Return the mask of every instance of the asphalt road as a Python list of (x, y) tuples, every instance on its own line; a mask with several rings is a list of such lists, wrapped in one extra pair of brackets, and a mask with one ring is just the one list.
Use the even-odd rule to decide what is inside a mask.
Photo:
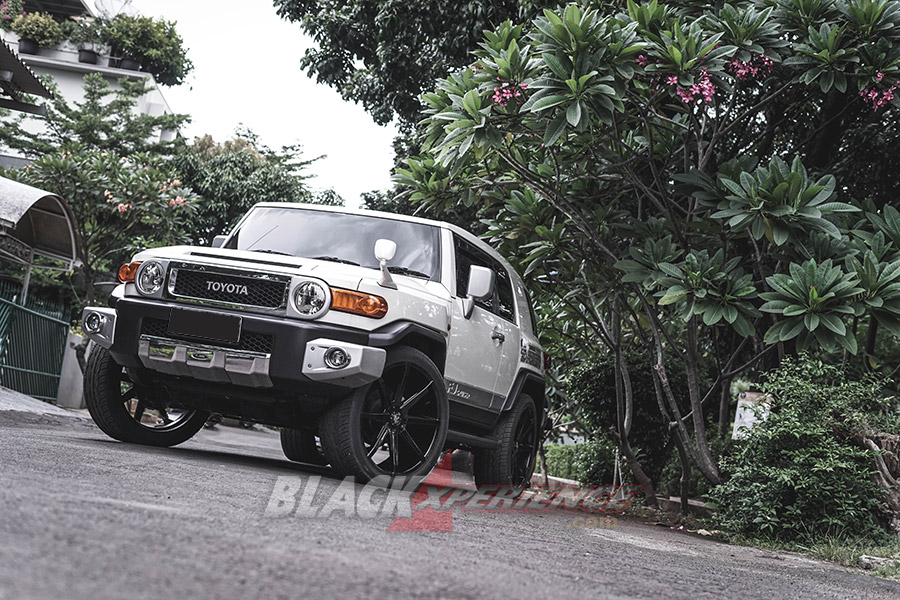
[[(799, 556), (738, 547), (621, 518), (601, 528), (586, 527), (571, 514), (507, 514), (454, 512), (451, 531), (389, 531), (394, 516), (365, 517), (335, 510), (329, 517), (280, 516), (279, 503), (269, 504), (277, 483), (306, 486), (316, 476), (321, 478), (310, 512), (321, 512), (334, 498), (342, 483), (323, 470), (292, 464), (282, 458), (276, 434), (227, 430), (204, 432), (177, 449), (157, 449), (127, 445), (109, 440), (91, 424), (63, 417), (0, 411), (0, 600), (107, 598), (440, 598), (809, 598), (900, 598), (900, 585)], [(349, 494), (357, 497), (363, 489), (357, 485)]]

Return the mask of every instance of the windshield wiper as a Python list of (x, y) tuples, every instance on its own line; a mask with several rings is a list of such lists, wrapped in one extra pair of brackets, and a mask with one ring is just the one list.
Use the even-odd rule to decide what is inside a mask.
[(269, 249), (253, 249), (249, 251), (263, 253), (280, 255), (289, 256), (294, 256), (293, 254), (285, 252)]
[(359, 263), (338, 257), (330, 256), (316, 256), (314, 257), (309, 257), (315, 260), (320, 260), (352, 265), (359, 266)]
[(426, 279), (430, 279), (430, 276), (422, 272), (410, 269), (406, 267), (398, 266), (388, 266), (388, 272), (393, 273), (410, 276), (421, 277)]

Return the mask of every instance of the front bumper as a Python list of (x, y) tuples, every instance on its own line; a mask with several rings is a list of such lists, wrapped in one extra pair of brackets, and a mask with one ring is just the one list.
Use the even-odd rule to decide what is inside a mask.
[[(89, 307), (84, 310), (82, 320), (85, 334), (97, 344), (109, 349), (116, 361), (126, 367), (145, 368), (164, 375), (255, 388), (275, 388), (298, 392), (298, 386), (314, 386), (321, 384), (343, 388), (357, 387), (377, 379), (382, 373), (386, 356), (385, 349), (367, 345), (368, 333), (348, 328), (262, 315), (241, 313), (241, 341), (231, 347), (213, 341), (172, 336), (165, 329), (174, 303), (128, 298), (121, 298), (114, 309)], [(342, 368), (330, 368), (324, 360), (324, 350), (340, 347), (350, 359)], [(254, 341), (253, 345), (243, 344), (245, 339)], [(223, 312), (220, 308), (210, 312)]]

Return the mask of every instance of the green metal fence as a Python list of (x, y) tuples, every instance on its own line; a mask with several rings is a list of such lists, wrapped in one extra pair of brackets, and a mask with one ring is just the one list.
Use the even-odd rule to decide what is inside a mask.
[(0, 385), (51, 402), (56, 401), (69, 327), (69, 322), (63, 319), (65, 308), (60, 304), (38, 298), (30, 298), (25, 307), (18, 303), (18, 288), (15, 282), (0, 279)]

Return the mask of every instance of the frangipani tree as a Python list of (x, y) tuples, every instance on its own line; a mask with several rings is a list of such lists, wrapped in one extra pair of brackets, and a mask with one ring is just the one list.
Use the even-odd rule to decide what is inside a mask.
[[(707, 441), (707, 416), (718, 397), (723, 427), (727, 417), (729, 380), (748, 368), (802, 347), (844, 352), (846, 362), (863, 353), (874, 365), (875, 336), (900, 334), (900, 216), (892, 206), (888, 182), (858, 184), (852, 177), (865, 138), (881, 145), (896, 137), (896, 80), (900, 74), (900, 1), (748, 0), (730, 3), (628, 3), (624, 6), (597, 2), (549, 10), (529, 24), (504, 23), (487, 33), (470, 66), (444, 80), (423, 99), (429, 108), (420, 126), (428, 155), (412, 158), (396, 179), (413, 198), (431, 205), (490, 203), (497, 216), (488, 221), (492, 240), (519, 263), (550, 320), (546, 342), (585, 351), (600, 342), (617, 360), (618, 442), (639, 482), (653, 492), (628, 442), (632, 411), (631, 378), (653, 376), (658, 403), (681, 450), (711, 483), (721, 479)], [(636, 343), (652, 350), (653, 368), (646, 373), (630, 373), (621, 353)], [(678, 360), (686, 367), (689, 398), (674, 398), (665, 368)], [(702, 362), (713, 362), (717, 376), (711, 386), (702, 384)], [(865, 329), (869, 335), (860, 353), (857, 338)]]

